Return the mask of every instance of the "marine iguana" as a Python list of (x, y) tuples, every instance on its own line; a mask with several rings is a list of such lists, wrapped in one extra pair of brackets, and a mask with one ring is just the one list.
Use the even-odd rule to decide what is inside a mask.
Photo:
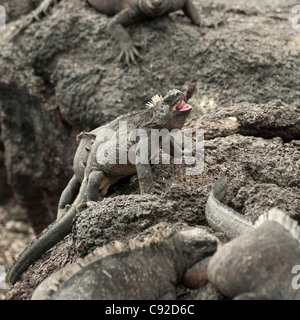
[[(109, 150), (115, 150), (116, 158), (114, 159), (119, 159), (119, 155), (122, 147), (127, 153), (137, 141), (128, 141), (127, 145), (109, 143), (113, 141), (113, 137), (121, 136), (125, 134), (115, 127), (121, 119), (127, 121), (127, 130), (144, 129), (147, 135), (137, 143), (141, 144), (147, 143), (150, 149), (151, 144), (144, 140), (149, 140), (151, 129), (166, 129), (170, 131), (176, 128), (181, 129), (192, 108), (186, 101), (184, 94), (180, 90), (173, 89), (168, 92), (165, 97), (157, 95), (152, 98), (150, 102), (146, 104), (147, 108), (136, 113), (118, 118), (107, 125), (96, 129), (87, 134), (81, 134), (78, 138), (85, 139), (79, 146), (74, 159), (74, 175), (63, 192), (59, 204), (59, 218), (55, 221), (38, 236), (20, 255), (8, 272), (7, 279), (10, 283), (14, 284), (26, 269), (43, 254), (67, 235), (71, 232), (72, 222), (77, 211), (77, 207), (83, 206), (83, 202), (90, 205), (94, 202), (103, 199), (107, 192), (109, 187), (117, 182), (121, 178), (137, 173), (141, 193), (150, 193), (155, 191), (155, 185), (152, 178), (150, 163), (139, 163), (133, 164), (127, 161), (123, 164), (109, 162), (101, 164), (102, 160), (100, 155)], [(116, 129), (108, 132), (112, 135), (107, 137), (105, 141), (102, 141), (103, 129)], [(149, 160), (154, 156), (153, 152), (148, 152)], [(155, 152), (159, 152), (158, 148)]]
[[(88, 3), (100, 12), (110, 16), (114, 16), (108, 24), (108, 29), (113, 38), (118, 42), (121, 48), (121, 53), (118, 58), (119, 61), (125, 58), (125, 62), (128, 64), (132, 62), (136, 64), (136, 58), (142, 58), (136, 48), (138, 44), (133, 42), (130, 36), (124, 28), (129, 25), (137, 23), (147, 19), (153, 19), (181, 9), (190, 19), (193, 24), (200, 27), (200, 18), (197, 11), (192, 2), (192, 0), (87, 0)], [(53, 4), (57, 2), (57, 0), (44, 0), (32, 13), (24, 26), (18, 32), (18, 33), (29, 25), (33, 19), (39, 20), (39, 16), (42, 12), (46, 14), (49, 7)]]
[(200, 26), (200, 18), (191, 0), (86, 0), (99, 11), (108, 15), (113, 15), (114, 17), (110, 22), (108, 26), (109, 31), (113, 37), (119, 44), (121, 48), (121, 53), (118, 59), (120, 60), (124, 57), (127, 64), (131, 62), (136, 63), (136, 57), (142, 58), (136, 48), (138, 45), (134, 43), (124, 27), (150, 18), (157, 18), (177, 10), (182, 9), (186, 15), (190, 18), (191, 22), (197, 26)]
[(235, 239), (221, 246), (209, 261), (207, 272), (209, 281), (225, 296), (236, 299), (300, 299), (300, 291), (293, 288), (292, 283), (295, 276), (292, 272), (294, 266), (300, 265), (300, 228), (296, 222), (280, 210), (274, 208), (263, 214), (254, 222), (250, 221), (237, 212), (227, 207), (220, 202), (226, 192), (226, 182), (224, 176), (214, 186), (209, 197), (206, 208), (206, 216), (209, 224), (216, 230), (221, 231), (230, 237)]
[(155, 235), (154, 239), (147, 239), (145, 243), (129, 245), (130, 249), (118, 242), (98, 249), (86, 257), (56, 272), (42, 282), (37, 288), (32, 296), (32, 300), (71, 300), (75, 299), (86, 300), (99, 300), (166, 299), (176, 299), (176, 288), (178, 284), (188, 280), (184, 275), (189, 268), (197, 262), (201, 261), (215, 252), (217, 248), (217, 238), (199, 227), (174, 233), (167, 230), (162, 234)]

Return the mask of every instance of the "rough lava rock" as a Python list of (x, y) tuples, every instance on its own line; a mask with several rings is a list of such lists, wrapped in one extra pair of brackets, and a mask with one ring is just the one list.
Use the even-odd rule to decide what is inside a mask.
[[(131, 37), (142, 45), (140, 52), (144, 59), (138, 65), (128, 67), (116, 61), (120, 49), (108, 33), (106, 27), (110, 18), (98, 13), (83, 0), (61, 1), (48, 15), (21, 32), (11, 43), (6, 38), (12, 30), (25, 16), (10, 24), (5, 32), (0, 32), (0, 125), (8, 180), (18, 201), (27, 209), (29, 219), (37, 233), (55, 217), (58, 199), (72, 173), (72, 162), (76, 146), (75, 137), (81, 130), (90, 130), (128, 111), (141, 108), (156, 93), (163, 94), (171, 88), (187, 89), (191, 82), (196, 83), (197, 90), (190, 102), (195, 108), (185, 128), (203, 129), (205, 137), (205, 166), (201, 175), (186, 175), (187, 164), (153, 165), (154, 178), (165, 192), (162, 196), (139, 196), (136, 176), (124, 180), (102, 203), (77, 215), (72, 234), (59, 243), (27, 270), (21, 279), (8, 294), (7, 299), (29, 299), (35, 287), (48, 276), (96, 247), (116, 240), (127, 241), (153, 234), (153, 226), (177, 228), (200, 226), (211, 232), (204, 219), (204, 208), (212, 185), (222, 174), (227, 173), (229, 189), (224, 202), (254, 220), (264, 210), (277, 206), (299, 221), (300, 147), (299, 69), (300, 65), (299, 47), (300, 43), (299, 32), (291, 27), (291, 7), (297, 4), (296, 0), (284, 4), (280, 1), (194, 0), (203, 20), (203, 28), (196, 28), (179, 12), (151, 21), (128, 27)], [(190, 293), (187, 297), (219, 297), (209, 284), (199, 291)], [(222, 234), (216, 234), (223, 241), (227, 240)]]
[[(139, 195), (138, 183), (135, 175), (124, 181), (106, 198), (102, 202), (77, 214), (74, 222), (72, 234), (53, 248), (26, 271), (21, 280), (10, 293), (9, 298), (29, 298), (36, 286), (55, 271), (92, 251), (113, 241), (118, 240), (126, 243), (130, 240), (137, 239), (141, 240), (153, 234), (154, 226), (175, 228), (179, 230), (189, 227), (201, 226), (210, 232), (216, 234), (223, 243), (229, 240), (223, 235), (215, 232), (208, 227), (204, 215), (205, 205), (212, 186), (221, 175), (227, 173), (228, 191), (224, 201), (236, 210), (254, 220), (261, 214), (275, 206), (280, 208), (296, 220), (300, 220), (299, 194), (300, 178), (300, 144), (298, 139), (286, 143), (279, 137), (267, 139), (261, 137), (247, 136), (241, 134), (236, 130), (232, 133), (228, 123), (232, 123), (235, 129), (237, 120), (230, 122), (225, 120), (235, 116), (236, 108), (224, 108), (216, 113), (214, 120), (212, 115), (206, 115), (200, 118), (191, 119), (188, 127), (196, 128), (200, 121), (205, 124), (208, 118), (215, 122), (216, 128), (215, 137), (208, 140), (205, 144), (204, 170), (202, 174), (193, 176), (185, 174), (186, 164), (153, 165), (152, 169), (155, 181), (160, 184), (164, 195)], [(247, 111), (239, 118), (239, 122), (250, 123), (254, 113), (258, 106), (255, 104), (247, 104)], [(277, 113), (276, 106), (282, 106), (277, 102), (260, 105), (260, 109), (269, 113), (269, 119), (273, 119), (272, 112)], [(185, 293), (187, 297), (212, 297), (202, 288), (199, 293), (189, 291)], [(291, 132), (299, 130), (299, 122), (292, 126)], [(270, 120), (269, 126), (272, 131), (277, 124)], [(225, 122), (227, 135), (224, 136), (224, 124)], [(289, 106), (286, 106), (286, 113), (289, 114)], [(206, 290), (212, 290), (209, 285)], [(213, 297), (221, 298), (217, 294)], [(260, 125), (257, 124), (257, 133)], [(205, 133), (207, 128), (202, 127)]]
[[(141, 108), (156, 93), (164, 93), (171, 88), (186, 89), (191, 81), (197, 83), (198, 91), (194, 101), (200, 110), (214, 110), (218, 107), (230, 106), (237, 102), (267, 103), (271, 100), (280, 99), (289, 105), (299, 103), (299, 33), (291, 27), (291, 7), (297, 4), (297, 0), (284, 3), (278, 0), (261, 2), (257, 0), (245, 1), (206, 0), (194, 2), (202, 17), (203, 27), (197, 28), (179, 11), (158, 19), (143, 22), (127, 28), (131, 37), (142, 46), (141, 53), (143, 60), (136, 66), (128, 67), (116, 61), (120, 49), (107, 32), (107, 24), (110, 18), (98, 12), (83, 0), (63, 1), (49, 10), (50, 14), (39, 21), (35, 21), (9, 43), (8, 37), (27, 16), (23, 16), (7, 25), (7, 29), (0, 32), (0, 82), (1, 130), (5, 153), (4, 157), (10, 183), (19, 202), (28, 210), (29, 220), (37, 233), (55, 218), (58, 198), (71, 175), (72, 159), (76, 145), (74, 136), (82, 130), (92, 129), (128, 111)], [(13, 0), (10, 4), (4, 1), (11, 21), (40, 2)]]

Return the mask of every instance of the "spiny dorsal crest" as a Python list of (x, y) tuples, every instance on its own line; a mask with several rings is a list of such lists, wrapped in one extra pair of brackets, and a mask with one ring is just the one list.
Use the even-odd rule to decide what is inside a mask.
[(128, 244), (131, 251), (136, 250), (138, 250), (151, 247), (152, 246), (160, 245), (164, 240), (170, 237), (174, 234), (174, 230), (173, 230), (169, 227), (163, 230), (157, 229), (159, 228), (154, 227), (153, 229), (154, 233), (150, 236), (145, 237), (142, 242), (135, 239), (131, 239)]
[(154, 226), (152, 235), (144, 238), (142, 242), (135, 239), (129, 240), (128, 244), (119, 241), (115, 241), (102, 247), (96, 248), (93, 252), (89, 254), (85, 257), (81, 259), (79, 259), (77, 263), (82, 267), (83, 267), (98, 260), (114, 254), (147, 248), (154, 245), (158, 245), (166, 239), (170, 237), (174, 234), (174, 230), (169, 227), (167, 227), (162, 230)]
[(255, 229), (259, 227), (264, 223), (268, 221), (273, 221), (278, 223), (291, 233), (292, 237), (295, 238), (300, 244), (300, 228), (296, 220), (293, 219), (289, 216), (280, 210), (276, 208), (272, 208), (267, 212), (261, 215), (256, 221), (254, 225)]
[(113, 241), (113, 242), (106, 245), (102, 247), (96, 248), (94, 251), (83, 258), (78, 260), (79, 265), (82, 267), (86, 266), (100, 259), (107, 257), (111, 255), (116, 254), (127, 251), (129, 251), (129, 249), (123, 242), (117, 241)]
[(160, 95), (156, 94), (156, 96), (155, 94), (147, 104), (146, 102), (146, 105), (147, 109), (151, 109), (159, 107), (163, 101), (163, 97)]

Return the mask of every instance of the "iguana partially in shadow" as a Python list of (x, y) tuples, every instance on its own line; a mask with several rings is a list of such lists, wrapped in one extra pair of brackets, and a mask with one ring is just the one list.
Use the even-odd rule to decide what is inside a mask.
[(146, 239), (144, 243), (132, 243), (128, 248), (123, 244), (118, 242), (99, 248), (84, 258), (56, 272), (42, 282), (33, 293), (32, 300), (38, 300), (110, 300), (171, 299), (176, 299), (176, 287), (181, 284), (189, 285), (190, 281), (186, 275), (186, 271), (197, 262), (205, 260), (217, 250), (217, 238), (200, 228), (193, 228), (188, 230), (181, 231), (176, 233), (166, 230), (161, 234), (156, 234), (154, 239)]
[[(174, 129), (181, 129), (192, 108), (186, 101), (185, 96), (181, 91), (174, 89), (168, 92), (165, 97), (157, 95), (152, 98), (146, 109), (120, 117), (105, 126), (96, 129), (88, 133), (83, 133), (78, 136), (80, 142), (74, 158), (74, 175), (62, 194), (59, 203), (59, 217), (31, 243), (20, 255), (8, 273), (7, 278), (10, 283), (14, 284), (26, 269), (44, 253), (71, 232), (72, 222), (78, 208), (86, 203), (91, 206), (95, 201), (102, 200), (106, 194), (109, 187), (122, 178), (137, 173), (141, 193), (150, 193), (155, 192), (156, 186), (152, 178), (151, 169), (149, 161), (159, 152), (160, 144), (153, 149), (150, 140), (150, 133), (152, 129), (166, 129), (170, 131)], [(124, 126), (119, 126), (121, 120), (126, 122), (126, 132), (123, 132)], [(127, 134), (133, 133), (142, 128), (142, 132), (137, 131), (137, 136), (133, 135), (127, 139)], [(140, 152), (146, 144), (147, 152), (146, 157)], [(120, 154), (125, 154), (126, 158), (121, 161)], [(134, 163), (127, 157), (131, 155), (135, 159)], [(171, 149), (171, 153), (176, 147), (175, 143)], [(126, 135), (125, 140), (121, 139)], [(109, 158), (114, 155), (114, 159)]]

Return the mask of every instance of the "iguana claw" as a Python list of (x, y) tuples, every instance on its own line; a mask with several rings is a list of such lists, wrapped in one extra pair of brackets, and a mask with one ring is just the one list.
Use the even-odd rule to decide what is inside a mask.
[(99, 203), (97, 201), (93, 201), (89, 200), (89, 202), (88, 200), (86, 204), (88, 208), (92, 207), (97, 205)]
[(45, 13), (43, 14), (48, 15), (47, 11), (49, 8), (53, 3), (56, 4), (57, 2), (57, 0), (44, 0), (32, 13), (34, 20), (35, 18), (38, 22), (40, 20), (39, 16), (41, 13)]
[(130, 43), (123, 46), (122, 47), (121, 52), (117, 59), (119, 61), (123, 60), (123, 58), (125, 59), (125, 63), (128, 65), (130, 65), (132, 63), (137, 64), (137, 62), (136, 58), (138, 58), (142, 60), (142, 58), (138, 51), (136, 47), (140, 47), (140, 45), (136, 43), (134, 44)]
[(57, 215), (57, 219), (59, 219), (69, 211), (72, 206), (73, 205), (68, 204), (63, 208), (59, 208), (58, 211)]
[(161, 185), (155, 182), (153, 182), (153, 185), (151, 193), (154, 194), (161, 195), (163, 192)]
[(84, 202), (80, 204), (76, 207), (77, 211), (80, 212), (86, 209), (97, 205), (97, 202), (95, 201), (86, 201), (88, 202)]
[(77, 213), (78, 212), (79, 212), (83, 211), (88, 208), (87, 203), (88, 202), (84, 202), (76, 206)]

